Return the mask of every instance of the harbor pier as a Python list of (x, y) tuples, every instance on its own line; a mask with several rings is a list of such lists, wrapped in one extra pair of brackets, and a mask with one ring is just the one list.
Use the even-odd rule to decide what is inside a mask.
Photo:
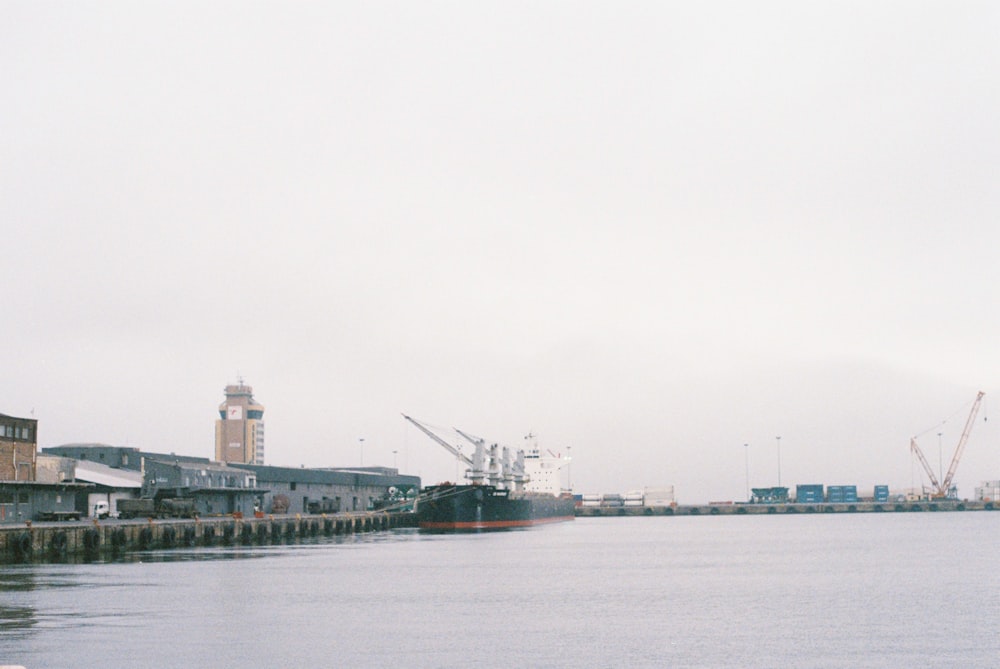
[(976, 501), (950, 500), (926, 501), (823, 503), (790, 503), (756, 504), (733, 503), (719, 504), (650, 506), (577, 506), (576, 517), (665, 516), (771, 515), (869, 513), (949, 512), (988, 511), (1000, 509), (1000, 503)]
[(339, 514), (315, 516), (292, 515), (243, 518), (236, 516), (184, 519), (150, 519), (61, 522), (37, 522), (14, 525), (0, 525), (0, 564), (40, 561), (58, 561), (70, 558), (101, 559), (138, 551), (234, 545), (272, 545), (322, 537), (330, 537), (416, 526), (414, 514), (407, 512), (376, 512)]

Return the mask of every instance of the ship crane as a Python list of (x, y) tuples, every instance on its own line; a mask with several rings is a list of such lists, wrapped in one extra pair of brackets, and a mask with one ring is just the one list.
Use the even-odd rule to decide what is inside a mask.
[(931, 495), (933, 499), (957, 498), (957, 490), (953, 485), (953, 481), (958, 465), (963, 453), (976, 416), (985, 393), (980, 391), (974, 401), (948, 470), (943, 480), (939, 482), (925, 456), (916, 441), (916, 437), (911, 438), (910, 451), (915, 454), (927, 474), (933, 488)]
[(488, 462), (488, 479), (490, 484), (498, 488), (503, 478), (501, 462), (498, 453), (498, 444), (492, 444), (488, 448), (484, 439), (470, 435), (457, 428), (452, 428), (460, 435), (475, 446), (475, 460), (479, 464), (473, 466), (473, 471), (483, 471), (487, 459), (486, 455), (487, 447), (489, 451)]
[(473, 459), (463, 453), (459, 447), (454, 446), (436, 434), (423, 424), (407, 415), (402, 414), (405, 420), (415, 425), (418, 429), (470, 467), (467, 476), (474, 484), (481, 484), (485, 477), (483, 444), (482, 440), (475, 442), (476, 448)]
[[(504, 486), (517, 492), (521, 492), (525, 483), (529, 480), (525, 472), (523, 451), (518, 449), (512, 462), (509, 447), (503, 447), (502, 456), (499, 461), (500, 468), (499, 473), (495, 467), (497, 465), (496, 454), (497, 444), (490, 446), (490, 483), (496, 486), (502, 481)], [(481, 454), (485, 448), (485, 440), (465, 432), (457, 428), (452, 429), (476, 447), (476, 453)], [(479, 469), (483, 469), (481, 463)]]

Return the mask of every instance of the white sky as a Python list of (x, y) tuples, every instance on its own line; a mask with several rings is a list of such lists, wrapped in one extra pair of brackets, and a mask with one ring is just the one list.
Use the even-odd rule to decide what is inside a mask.
[(935, 467), (941, 438), (945, 469), (977, 389), (988, 393), (956, 479), (965, 497), (984, 479), (1000, 479), (1000, 445), (990, 403), (1000, 395), (998, 160), (1000, 156), (1000, 8), (993, 2), (502, 2), (335, 3), (9, 2), (0, 3), (0, 290), (4, 313), (0, 412), (38, 418), (40, 447), (87, 440), (210, 457), (222, 389), (241, 374), (264, 405), (269, 465), (356, 466), (363, 436), (365, 464), (397, 465), (429, 482), (454, 477), (453, 459), (400, 418), (401, 412), (514, 445), (531, 430), (545, 448), (572, 455), (576, 491), (605, 493), (673, 483), (682, 502), (744, 499), (748, 460), (751, 486), (777, 484), (777, 435), (781, 435), (781, 483), (920, 485), (907, 445), (916, 432)]

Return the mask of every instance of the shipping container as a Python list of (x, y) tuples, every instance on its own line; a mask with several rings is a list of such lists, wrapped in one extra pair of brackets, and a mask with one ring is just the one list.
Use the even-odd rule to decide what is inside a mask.
[(624, 500), (621, 494), (615, 493), (603, 494), (601, 505), (607, 507), (620, 507), (624, 505)]
[(874, 488), (874, 501), (878, 503), (888, 502), (889, 498), (889, 489), (888, 485), (876, 485)]
[[(995, 502), (1000, 501), (1000, 485), (986, 485), (975, 488), (975, 498), (977, 501), (988, 502)], [(984, 482), (988, 484), (999, 483), (999, 482)]]
[(672, 506), (675, 502), (675, 497), (674, 486), (661, 486), (659, 487), (648, 487), (644, 488), (643, 501), (645, 507), (667, 507)]
[(796, 503), (821, 503), (824, 499), (824, 486), (821, 484), (801, 484), (796, 486)]

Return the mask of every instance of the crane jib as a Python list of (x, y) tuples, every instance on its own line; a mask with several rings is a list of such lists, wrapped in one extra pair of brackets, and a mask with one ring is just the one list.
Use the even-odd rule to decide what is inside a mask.
[(939, 498), (948, 497), (951, 492), (953, 480), (959, 463), (962, 456), (981, 403), (985, 393), (980, 391), (974, 401), (953, 456), (948, 470), (940, 484), (930, 465), (916, 441), (915, 437), (911, 439), (911, 450), (917, 457), (935, 490), (933, 496)]

